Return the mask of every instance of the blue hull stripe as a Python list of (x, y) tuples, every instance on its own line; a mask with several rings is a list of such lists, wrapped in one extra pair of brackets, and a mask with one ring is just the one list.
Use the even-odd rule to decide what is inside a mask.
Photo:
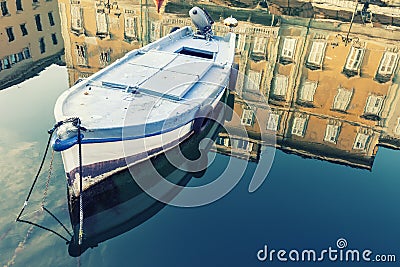
[(192, 121), (190, 121), (186, 123), (178, 126), (174, 128), (168, 129), (164, 131), (162, 131), (146, 134), (138, 136), (120, 137), (102, 138), (82, 139), (82, 143), (84, 144), (95, 143), (116, 142), (128, 140), (142, 139), (143, 138), (150, 137), (167, 133), (173, 131), (182, 127), (191, 122)]
[[(192, 122), (193, 121), (189, 121), (181, 124), (175, 127), (161, 131), (140, 135), (124, 137), (120, 136), (120, 137), (98, 138), (86, 138), (86, 140), (83, 134), (82, 136), (82, 144), (106, 143), (109, 142), (117, 142), (129, 140), (142, 139), (148, 137), (150, 137), (167, 133), (178, 129)], [(78, 137), (74, 136), (64, 140), (56, 139), (52, 146), (54, 150), (58, 152), (66, 150), (77, 144), (77, 138)]]

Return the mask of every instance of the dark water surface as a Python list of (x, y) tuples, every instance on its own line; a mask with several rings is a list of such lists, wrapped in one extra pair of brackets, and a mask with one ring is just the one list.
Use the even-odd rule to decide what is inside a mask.
[[(4, 265), (27, 266), (74, 266), (78, 264), (85, 266), (257, 266), (278, 264), (276, 259), (272, 262), (258, 262), (256, 254), (265, 244), (274, 249), (311, 249), (320, 250), (336, 246), (337, 239), (346, 238), (349, 248), (371, 250), (375, 253), (399, 255), (400, 221), (398, 206), (400, 199), (400, 189), (398, 151), (380, 148), (372, 172), (317, 160), (307, 159), (277, 151), (271, 171), (261, 188), (254, 193), (248, 193), (249, 178), (256, 163), (250, 163), (245, 175), (236, 187), (228, 195), (213, 203), (199, 208), (181, 208), (166, 206), (143, 223), (126, 233), (111, 239), (84, 253), (79, 259), (70, 257), (65, 242), (54, 235), (37, 228), (31, 229), (29, 225), (14, 222), (37, 169), (47, 137), (46, 131), (53, 123), (52, 109), (57, 96), (68, 87), (65, 67), (51, 66), (36, 77), (12, 88), (0, 92), (1, 128), (1, 191), (0, 244), (1, 260)], [(66, 198), (66, 188), (60, 155), (56, 154), (54, 162), (54, 174), (49, 187), (46, 205), (70, 229)], [(47, 174), (43, 173), (26, 213), (35, 212), (41, 202)], [(212, 179), (229, 158), (218, 153), (215, 160), (202, 179)], [(60, 226), (43, 213), (36, 213), (27, 216), (64, 234)], [(322, 266), (354, 265), (365, 266), (361, 263), (332, 263), (325, 261)], [(291, 266), (309, 266), (310, 263), (284, 263)], [(396, 266), (389, 263), (382, 265), (375, 262), (375, 266)], [(199, 183), (192, 179), (188, 185)]]

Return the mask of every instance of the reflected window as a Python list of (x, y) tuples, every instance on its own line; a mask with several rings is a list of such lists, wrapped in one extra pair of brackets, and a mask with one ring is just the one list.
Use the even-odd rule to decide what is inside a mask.
[(382, 108), (384, 100), (384, 96), (372, 95), (370, 95), (367, 100), (364, 112), (365, 112), (365, 114), (379, 115), (380, 112)]
[(255, 144), (246, 140), (238, 139), (232, 139), (232, 148), (248, 151), (252, 151), (254, 145)]
[(107, 16), (104, 10), (97, 10), (96, 15), (96, 24), (97, 30), (96, 34), (99, 35), (106, 34), (108, 33), (108, 29)]
[(272, 112), (269, 116), (267, 124), (267, 130), (276, 131), (278, 130), (278, 126), (279, 124), (280, 118), (279, 114), (273, 113)]
[(338, 91), (334, 99), (333, 105), (333, 109), (335, 110), (342, 111), (346, 111), (348, 108), (353, 94), (353, 90), (349, 90), (344, 88), (338, 88)]
[(299, 100), (306, 102), (313, 102), (314, 98), (314, 97), (318, 83), (314, 81), (305, 81), (299, 91)]
[(345, 69), (349, 71), (356, 72), (358, 73), (358, 71), (362, 62), (365, 49), (361, 48), (357, 48), (353, 46), (352, 46), (350, 50), (349, 54), (346, 61)]
[(152, 21), (150, 27), (150, 37), (151, 41), (154, 41), (160, 38), (161, 30), (161, 24), (160, 22)]
[(367, 145), (367, 143), (370, 137), (369, 135), (362, 133), (358, 133), (355, 140), (354, 144), (353, 149), (361, 150), (365, 150)]
[(17, 63), (18, 62), (17, 55), (16, 54), (12, 54), (11, 56), (10, 54), (10, 60), (12, 65)]
[(380, 64), (378, 68), (378, 74), (384, 76), (391, 76), (393, 73), (394, 69), (395, 69), (398, 58), (398, 54), (393, 52), (385, 52), (381, 60)]
[(57, 45), (58, 43), (57, 37), (55, 33), (52, 33), (51, 36), (53, 45)]
[(7, 29), (6, 27), (6, 32), (8, 37), (8, 41), (11, 42), (15, 40), (15, 35), (14, 37), (13, 29), (12, 27), (8, 27)]
[(38, 15), (35, 15), (35, 19), (36, 25), (38, 31), (42, 31), (43, 30), (42, 27), (40, 14), (36, 14)]
[(336, 125), (328, 124), (326, 128), (324, 139), (324, 141), (334, 143), (336, 144), (337, 143), (338, 135), (339, 137), (340, 126)]
[(240, 51), (244, 51), (245, 47), (246, 41), (247, 36), (244, 34), (239, 34), (238, 36), (238, 40), (236, 46), (237, 44), (237, 50)]
[(259, 89), (261, 81), (261, 72), (256, 71), (252, 70), (249, 70), (246, 77), (245, 78), (245, 83), (244, 88), (245, 90), (254, 91), (259, 91)]
[(326, 42), (320, 41), (314, 41), (312, 44), (311, 48), (307, 61), (307, 66), (312, 67), (312, 66), (320, 68), (322, 67), (322, 65), (325, 53), (326, 46)]
[(109, 51), (102, 51), (100, 52), (99, 61), (101, 66), (105, 66), (109, 64), (110, 60), (110, 55)]
[(266, 37), (256, 36), (254, 39), (253, 53), (256, 53), (265, 54), (266, 50), (267, 43), (268, 39)]
[(223, 145), (227, 147), (231, 146), (230, 139), (228, 138), (224, 138), (223, 143)]
[(295, 52), (297, 39), (293, 38), (284, 38), (283, 46), (281, 54), (282, 57), (294, 60), (294, 54)]
[(22, 2), (21, 0), (16, 0), (16, 10), (19, 11), (23, 11)]
[(82, 10), (80, 6), (78, 5), (71, 5), (71, 28), (74, 30), (82, 30)]
[(43, 37), (39, 39), (39, 43), (40, 53), (43, 53), (41, 54), (45, 53), (46, 49), (45, 51), (45, 42)]
[(400, 135), (400, 116), (397, 121), (397, 124), (395, 128), (394, 132), (396, 135)]
[(30, 50), (27, 46), (26, 48), (24, 48), (23, 52), (25, 60), (26, 59), (32, 58), (31, 57), (31, 55)]
[(298, 136), (303, 137), (305, 132), (307, 122), (307, 118), (305, 117), (295, 117), (293, 121), (292, 129), (291, 133)]
[(228, 137), (218, 137), (218, 139), (216, 141), (217, 144), (227, 147), (230, 147), (231, 143), (230, 145), (230, 138)]
[(247, 126), (251, 126), (253, 125), (254, 115), (254, 110), (250, 108), (247, 108), (243, 109), (241, 120), (241, 124)]
[(288, 77), (283, 75), (276, 75), (274, 81), (274, 82), (272, 90), (272, 94), (275, 96), (277, 96), (285, 98), (286, 96), (287, 89), (288, 85)]
[(10, 69), (11, 67), (11, 63), (9, 57), (5, 57), (3, 60), (3, 65), (4, 69)]
[(17, 54), (18, 59), (17, 57), (18, 61), (20, 61), (24, 60), (24, 56), (22, 51)]
[(9, 15), (8, 7), (7, 6), (7, 2), (5, 1), (1, 1), (0, 4), (2, 15), (5, 16)]
[(48, 12), (48, 14), (49, 22), (50, 26), (54, 26), (55, 24), (53, 14), (52, 12)]
[(125, 22), (124, 26), (125, 36), (128, 38), (137, 39), (138, 37), (138, 18), (136, 17), (125, 17)]
[(79, 65), (87, 65), (86, 53), (86, 49), (84, 45), (76, 44), (75, 47), (75, 53), (78, 66)]
[(25, 24), (20, 24), (20, 27), (22, 36), (24, 36), (28, 34), (27, 27), (26, 29), (26, 24), (24, 23)]

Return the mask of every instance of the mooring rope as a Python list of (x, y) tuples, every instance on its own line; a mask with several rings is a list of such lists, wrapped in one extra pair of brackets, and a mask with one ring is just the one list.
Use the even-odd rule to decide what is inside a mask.
[(82, 190), (83, 184), (82, 186), (83, 180), (83, 176), (82, 159), (81, 130), (80, 120), (78, 119), (77, 127), (78, 129), (78, 146), (79, 166), (80, 189), (79, 202), (79, 221), (80, 219), (79, 231), (78, 242), (79, 246), (81, 246), (83, 237), (83, 218), (84, 220), (83, 213), (83, 201)]
[[(83, 210), (82, 205), (83, 201), (82, 196), (82, 176), (81, 139), (81, 135), (80, 137), (81, 130), (87, 130), (83, 127), (80, 126), (81, 122), (79, 118), (70, 118), (63, 121), (57, 122), (52, 129), (48, 131), (49, 136), (48, 140), (41, 163), (38, 170), (22, 208), (16, 219), (16, 222), (21, 222), (26, 223), (31, 225), (31, 227), (35, 226), (50, 232), (56, 235), (65, 240), (67, 244), (70, 242), (69, 240), (60, 234), (53, 230), (33, 222), (21, 219), (23, 213), (28, 203), (41, 172), (45, 161), (47, 156), (50, 145), (54, 131), (62, 125), (66, 123), (71, 123), (78, 128), (78, 132), (79, 152), (80, 174), (80, 183), (81, 187), (80, 200), (80, 219), (81, 223), (79, 236), (80, 244), (82, 240), (80, 236), (83, 236)], [(45, 190), (42, 200), (41, 209), (45, 211), (53, 217), (63, 228), (72, 238), (72, 235), (61, 221), (44, 206), (46, 198), (52, 172), (52, 166), (54, 158), (54, 150), (52, 153)]]
[(48, 190), (52, 173), (53, 169), (54, 154), (54, 150), (52, 150), (52, 152), (49, 167), (47, 179), (45, 187), (45, 190), (43, 196), (41, 206), (43, 210), (44, 206), (44, 205), (46, 201), (47, 195)]
[(34, 180), (33, 184), (32, 184), (27, 197), (19, 214), (17, 217), (16, 222), (20, 221), (20, 218), (28, 203), (30, 197), (32, 193), (37, 181), (43, 167), (48, 151), (51, 141), (53, 133), (52, 131), (50, 134), (49, 132), (49, 137), (41, 163), (37, 173), (34, 179)]

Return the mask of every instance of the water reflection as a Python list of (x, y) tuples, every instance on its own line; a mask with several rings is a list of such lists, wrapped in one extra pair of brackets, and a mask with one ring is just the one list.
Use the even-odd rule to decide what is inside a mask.
[[(250, 56), (255, 52), (250, 49), (240, 55), (240, 70), (258, 85), (255, 87), (242, 82), (237, 89), (237, 94), (247, 101), (252, 101), (251, 94), (259, 88), (266, 96), (273, 112), (258, 127), (277, 132), (277, 147), (288, 152), (368, 169), (372, 168), (373, 161), (379, 145), (389, 146), (398, 149), (400, 134), (398, 86), (398, 42), (393, 39), (384, 39), (372, 32), (369, 36), (360, 33), (350, 41), (341, 39), (341, 33), (327, 29), (331, 24), (315, 25), (311, 20), (307, 27), (282, 23), (279, 30), (279, 36), (275, 39), (268, 39), (274, 49), (267, 49), (268, 60), (258, 61)], [(234, 107), (242, 117), (242, 123), (254, 115), (246, 111), (238, 101)], [(246, 122), (248, 131), (252, 131), (252, 123)], [(253, 41), (253, 49), (257, 42)]]
[[(259, 4), (253, 7), (252, 1), (240, 1), (244, 9), (227, 8), (223, 5), (203, 4), (214, 18), (221, 18), (214, 25), (215, 34), (223, 35), (229, 30), (222, 23), (223, 18), (233, 15), (240, 21), (239, 26), (233, 30), (238, 34), (236, 60), (239, 65), (240, 76), (236, 88), (235, 110), (243, 120), (228, 123), (227, 127), (234, 128), (241, 124), (252, 134), (250, 142), (238, 137), (230, 139), (221, 132), (218, 144), (219, 152), (234, 151), (236, 156), (250, 155), (250, 159), (257, 160), (264, 144), (259, 137), (261, 128), (268, 131), (276, 131), (278, 148), (288, 152), (363, 168), (371, 169), (379, 145), (392, 147), (396, 149), (400, 148), (400, 113), (398, 89), (399, 32), (379, 27), (373, 27), (354, 23), (349, 34), (349, 23), (328, 20), (282, 17), (274, 14), (292, 14), (306, 16), (318, 13), (319, 17), (332, 18), (331, 13), (339, 3), (309, 2), (307, 6), (303, 1), (283, 3), (273, 2), (268, 5)], [(60, 6), (61, 17), (69, 32), (65, 36), (66, 58), (71, 86), (78, 78), (87, 77), (119, 58), (128, 51), (149, 43), (169, 33), (172, 28), (192, 25), (186, 14), (192, 3), (185, 1), (169, 1), (161, 7), (160, 14), (152, 1), (118, 1), (110, 5), (100, 1), (94, 3), (87, 1), (61, 1)], [(272, 112), (258, 123), (252, 122), (258, 110), (267, 109), (257, 95), (261, 93), (267, 99)], [(376, 4), (369, 6), (375, 13), (374, 18), (379, 18), (383, 21), (389, 10)], [(346, 20), (346, 13), (337, 11), (336, 19)], [(239, 1), (230, 1), (231, 6), (237, 5)], [(396, 19), (392, 19), (392, 26), (396, 24)], [(353, 7), (349, 2), (346, 10)], [(273, 6), (281, 7), (274, 12)], [(249, 108), (250, 102), (255, 108)]]

